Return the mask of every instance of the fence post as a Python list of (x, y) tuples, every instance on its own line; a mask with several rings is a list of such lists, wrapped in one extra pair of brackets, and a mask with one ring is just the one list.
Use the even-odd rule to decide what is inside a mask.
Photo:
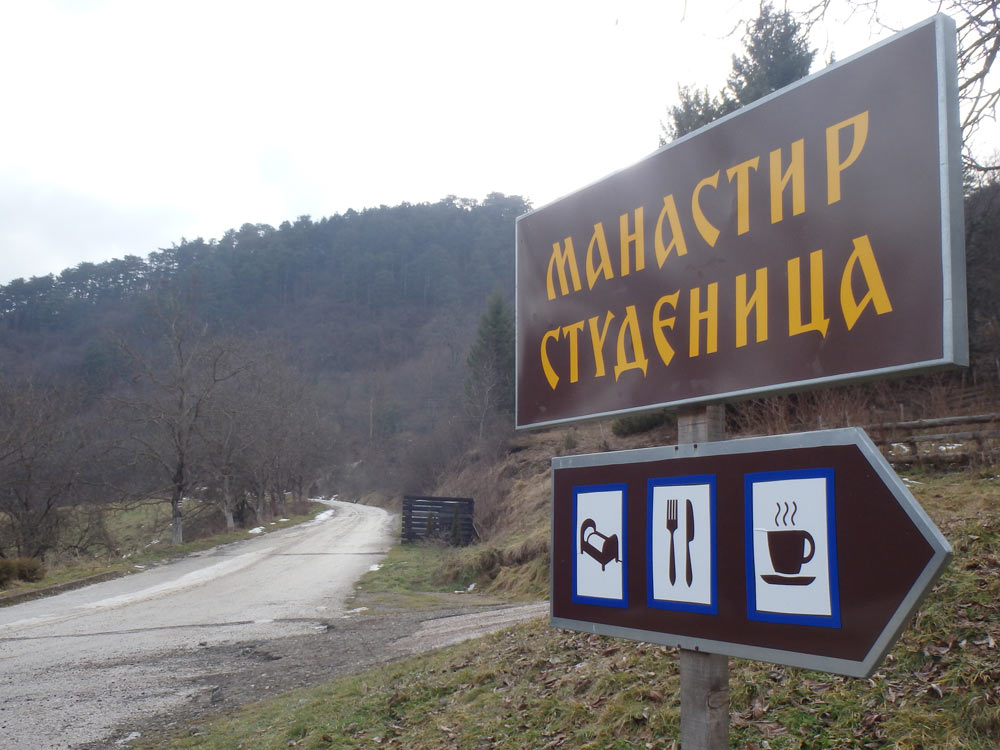
[[(729, 746), (729, 704), (728, 657), (685, 649), (680, 651), (681, 731), (681, 750), (726, 750)], [(683, 444), (725, 440), (725, 405), (710, 405), (680, 410), (678, 414), (678, 443)]]

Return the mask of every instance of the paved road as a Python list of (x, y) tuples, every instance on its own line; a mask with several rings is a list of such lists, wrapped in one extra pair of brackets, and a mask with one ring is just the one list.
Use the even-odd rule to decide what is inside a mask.
[(198, 554), (178, 562), (46, 599), (0, 609), (0, 747), (45, 750), (101, 741), (117, 726), (135, 717), (165, 711), (189, 698), (191, 678), (198, 670), (198, 658), (164, 659), (166, 652), (193, 652), (221, 644), (300, 635), (326, 629), (326, 621), (340, 616), (356, 579), (383, 556), (391, 544), (392, 517), (382, 509), (337, 502), (327, 518)]

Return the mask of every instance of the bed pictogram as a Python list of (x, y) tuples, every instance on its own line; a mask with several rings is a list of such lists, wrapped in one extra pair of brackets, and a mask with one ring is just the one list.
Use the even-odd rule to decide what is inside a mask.
[[(586, 553), (601, 565), (601, 571), (605, 570), (607, 564), (612, 561), (620, 562), (619, 551), (619, 542), (617, 534), (606, 536), (597, 530), (595, 520), (588, 518), (582, 522), (580, 529), (580, 546), (581, 554)], [(596, 537), (600, 544), (600, 548), (594, 546), (591, 540)]]
[(581, 603), (615, 607), (628, 607), (627, 568), (626, 486), (621, 484), (578, 486), (573, 491), (573, 533), (575, 552), (573, 559), (573, 601)]

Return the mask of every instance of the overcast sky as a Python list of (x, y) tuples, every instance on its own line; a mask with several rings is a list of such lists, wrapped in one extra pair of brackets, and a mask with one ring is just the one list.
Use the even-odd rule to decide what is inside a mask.
[[(538, 207), (636, 161), (656, 149), (661, 122), (681, 83), (722, 89), (734, 53), (741, 52), (741, 22), (757, 15), (760, 0), (476, 1), (285, 0), (278, 2), (87, 0), (5, 0), (0, 6), (0, 283), (128, 254), (143, 256), (187, 238), (217, 238), (246, 222), (276, 225), (307, 213), (314, 218), (385, 204), (434, 202), (448, 195), (480, 199), (494, 191), (525, 196)], [(862, 16), (837, 16), (811, 37), (819, 53), (814, 72), (832, 52), (840, 60), (891, 34)], [(901, 29), (933, 14), (936, 4), (922, 0), (881, 0), (885, 20)]]

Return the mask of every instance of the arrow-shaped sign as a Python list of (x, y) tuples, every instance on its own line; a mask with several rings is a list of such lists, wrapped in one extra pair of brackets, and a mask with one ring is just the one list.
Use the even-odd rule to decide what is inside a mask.
[[(952, 555), (948, 543), (863, 430), (854, 428), (570, 457), (553, 458), (553, 519), (551, 621), (556, 626), (855, 676), (868, 676), (876, 669)], [(579, 527), (587, 519), (624, 542), (622, 548), (594, 562), (592, 538)]]

